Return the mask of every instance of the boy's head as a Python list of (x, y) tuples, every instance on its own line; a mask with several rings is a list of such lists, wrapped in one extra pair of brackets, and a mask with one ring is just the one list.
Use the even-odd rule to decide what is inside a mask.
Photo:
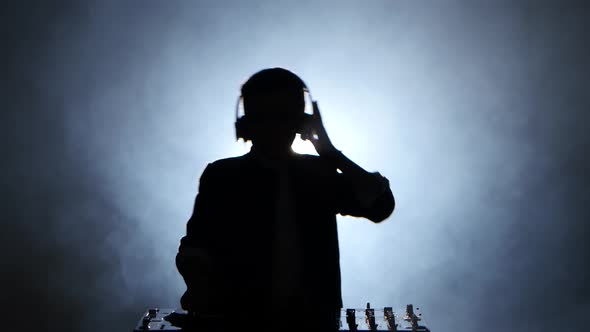
[(259, 151), (270, 156), (279, 156), (290, 152), (292, 143), (303, 122), (305, 106), (304, 92), (306, 88), (304, 83), (297, 75), (283, 68), (270, 68), (259, 71), (252, 76), (243, 84), (241, 91), (243, 98), (245, 116), (247, 120), (249, 133), (253, 145)]

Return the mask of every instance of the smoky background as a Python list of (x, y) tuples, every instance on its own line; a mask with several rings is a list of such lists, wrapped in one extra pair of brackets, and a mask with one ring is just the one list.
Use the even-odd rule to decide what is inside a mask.
[[(586, 3), (569, 1), (472, 2), (320, 1), (172, 1), (28, 1), (3, 4), (1, 11), (2, 43), (1, 115), (2, 155), (2, 307), (8, 329), (61, 331), (131, 331), (147, 307), (176, 307), (185, 286), (174, 265), (174, 256), (191, 210), (200, 174), (209, 161), (248, 152), (245, 145), (234, 140), (235, 104), (241, 82), (259, 69), (276, 66), (291, 69), (306, 81), (322, 112), (326, 128), (336, 146), (364, 168), (387, 176), (397, 200), (396, 212), (382, 224), (374, 225), (367, 220), (339, 217), (344, 307), (391, 306), (402, 308), (410, 302), (421, 309), (432, 332), (462, 330), (497, 331), (539, 330), (545, 328), (583, 329), (590, 323), (589, 216), (589, 52), (588, 23), (590, 8)], [(240, 197), (228, 197), (228, 209)]]

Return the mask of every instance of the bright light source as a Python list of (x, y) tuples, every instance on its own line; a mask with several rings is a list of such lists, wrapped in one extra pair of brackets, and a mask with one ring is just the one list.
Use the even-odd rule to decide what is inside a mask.
[(318, 155), (313, 145), (310, 141), (305, 141), (301, 139), (299, 134), (297, 134), (292, 146), (293, 151), (294, 151), (300, 154), (303, 154)]

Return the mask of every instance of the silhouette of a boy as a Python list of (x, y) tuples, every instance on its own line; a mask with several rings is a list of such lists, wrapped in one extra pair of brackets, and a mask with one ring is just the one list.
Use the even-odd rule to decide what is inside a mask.
[[(253, 326), (254, 321), (278, 328), (297, 330), (311, 324), (326, 330), (334, 329), (335, 315), (342, 308), (339, 250), (336, 220), (336, 214), (363, 217), (377, 223), (389, 217), (394, 209), (395, 204), (388, 180), (378, 173), (367, 172), (344, 156), (329, 140), (316, 103), (313, 116), (305, 118), (304, 83), (297, 75), (283, 68), (271, 68), (256, 72), (241, 88), (245, 115), (238, 131), (253, 143), (250, 152), (242, 156), (223, 159), (208, 164), (201, 176), (193, 212), (187, 224), (186, 234), (181, 241), (175, 264), (187, 284), (187, 290), (181, 299), (182, 308), (194, 313), (220, 315), (234, 326)], [(309, 139), (320, 156), (296, 154), (291, 148), (295, 135), (305, 130), (311, 134)]]

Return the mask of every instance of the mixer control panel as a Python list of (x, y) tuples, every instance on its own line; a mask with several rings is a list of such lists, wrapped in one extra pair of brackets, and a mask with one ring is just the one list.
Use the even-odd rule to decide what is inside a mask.
[[(336, 320), (340, 331), (364, 332), (431, 332), (425, 323), (419, 308), (409, 304), (396, 311), (393, 307), (372, 308), (368, 302), (365, 308), (343, 308)], [(173, 331), (186, 331), (188, 326), (196, 319), (195, 315), (182, 310), (153, 308), (149, 308), (143, 313), (133, 332), (158, 331), (168, 332)], [(248, 324), (256, 330), (281, 330), (281, 326), (262, 327), (256, 328), (257, 324), (263, 324), (267, 320), (254, 317)], [(220, 326), (223, 324), (215, 324), (216, 320), (220, 322), (224, 319), (220, 316), (200, 316), (206, 320), (214, 323), (210, 326)], [(288, 326), (290, 319), (300, 319), (294, 312), (294, 316), (286, 315), (282, 326)], [(198, 329), (203, 332), (214, 332), (215, 328), (211, 329)]]

